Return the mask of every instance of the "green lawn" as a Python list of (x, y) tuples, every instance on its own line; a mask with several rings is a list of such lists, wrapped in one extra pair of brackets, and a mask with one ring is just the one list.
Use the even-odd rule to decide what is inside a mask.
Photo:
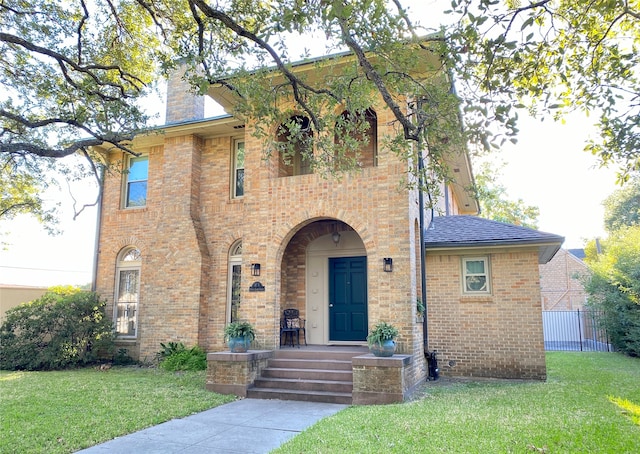
[(181, 417), (231, 401), (234, 397), (217, 395), (204, 389), (205, 372), (176, 373), (146, 368), (121, 368), (115, 367), (107, 371), (99, 371), (91, 368), (67, 371), (45, 372), (14, 372), (0, 371), (0, 453), (68, 453), (83, 448), (175, 418)]
[(552, 352), (547, 354), (548, 380), (540, 383), (486, 382), (427, 385), (419, 399), (408, 403), (384, 406), (352, 407), (320, 422), (281, 447), (277, 453), (488, 453), (640, 453), (640, 359), (609, 353)]
[[(636, 453), (640, 452), (640, 359), (607, 353), (579, 353), (555, 352), (547, 354), (548, 379), (545, 383), (483, 382), (450, 383), (445, 380), (427, 385), (415, 401), (397, 405), (352, 407), (320, 422), (281, 447), (277, 453), (366, 453), (371, 452), (532, 453)], [(185, 416), (233, 400), (204, 390), (205, 373), (171, 373), (153, 369), (131, 368), (114, 368), (103, 372), (91, 369), (56, 372), (0, 372), (0, 453), (67, 453), (177, 417)]]

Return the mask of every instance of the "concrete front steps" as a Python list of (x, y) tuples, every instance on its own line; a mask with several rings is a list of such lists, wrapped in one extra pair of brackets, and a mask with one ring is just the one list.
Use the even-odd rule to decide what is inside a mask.
[(368, 353), (367, 347), (325, 346), (316, 347), (308, 347), (279, 349), (274, 352), (274, 357), (269, 360), (268, 367), (262, 370), (261, 376), (255, 380), (253, 387), (247, 390), (247, 397), (253, 398), (310, 401), (318, 402), (348, 404), (352, 403), (353, 378), (352, 371), (352, 357)]

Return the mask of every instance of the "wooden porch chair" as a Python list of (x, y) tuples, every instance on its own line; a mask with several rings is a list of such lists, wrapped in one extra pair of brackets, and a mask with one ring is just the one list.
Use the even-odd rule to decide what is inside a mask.
[(300, 346), (300, 332), (302, 332), (303, 340), (307, 346), (306, 338), (305, 319), (300, 318), (298, 309), (291, 308), (283, 310), (283, 316), (280, 323), (280, 344), (287, 345), (287, 341), (290, 341), (290, 345), (293, 347), (296, 341), (299, 349)]

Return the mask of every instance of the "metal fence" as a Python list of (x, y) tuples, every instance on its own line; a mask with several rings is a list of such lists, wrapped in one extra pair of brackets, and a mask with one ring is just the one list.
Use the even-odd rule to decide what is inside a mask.
[(602, 314), (598, 311), (586, 310), (574, 310), (572, 311), (543, 311), (543, 326), (545, 350), (593, 351), (613, 351), (606, 330), (597, 323)]

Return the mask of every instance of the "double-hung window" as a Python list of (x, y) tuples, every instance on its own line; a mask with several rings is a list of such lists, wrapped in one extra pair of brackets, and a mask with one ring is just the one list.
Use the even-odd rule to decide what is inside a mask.
[(488, 257), (471, 257), (462, 259), (463, 275), (463, 292), (467, 294), (486, 294), (490, 292), (489, 271), (489, 264)]
[(147, 196), (148, 166), (148, 156), (142, 156), (138, 157), (130, 157), (128, 163), (128, 167), (126, 171), (126, 179), (124, 204), (125, 208), (146, 206)]
[(233, 189), (232, 196), (236, 198), (244, 196), (244, 176), (245, 168), (244, 170), (245, 158), (245, 142), (239, 140), (234, 142), (233, 167)]

